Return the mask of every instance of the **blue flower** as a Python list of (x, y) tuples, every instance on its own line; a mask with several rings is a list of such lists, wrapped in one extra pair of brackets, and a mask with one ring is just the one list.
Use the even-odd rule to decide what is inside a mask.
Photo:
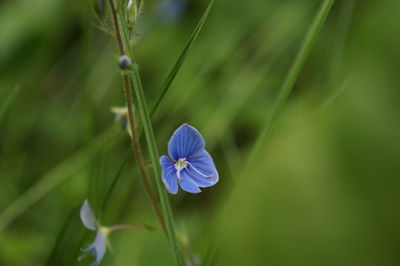
[(202, 188), (212, 186), (218, 182), (219, 176), (213, 161), (210, 155), (205, 149), (205, 141), (199, 132), (193, 127), (185, 123), (176, 130), (172, 136), (168, 144), (168, 153), (170, 157), (163, 155), (160, 159), (160, 163), (162, 167), (162, 179), (169, 193), (174, 194), (178, 193), (178, 183), (183, 190), (192, 193), (197, 193), (201, 192), (200, 187)]
[(87, 248), (82, 250), (85, 254), (78, 258), (80, 260), (84, 258), (89, 254), (91, 254), (96, 258), (90, 265), (91, 266), (99, 265), (105, 254), (106, 250), (106, 237), (109, 230), (105, 227), (99, 226), (93, 211), (90, 206), (88, 200), (86, 199), (83, 204), (80, 211), (80, 215), (82, 222), (87, 229), (94, 231), (96, 231), (96, 236), (94, 242)]
[(115, 114), (115, 121), (121, 121), (121, 127), (122, 129), (127, 131), (130, 136), (132, 136), (132, 133), (130, 129), (128, 118), (128, 108), (126, 107), (112, 107), (111, 110), (111, 112)]

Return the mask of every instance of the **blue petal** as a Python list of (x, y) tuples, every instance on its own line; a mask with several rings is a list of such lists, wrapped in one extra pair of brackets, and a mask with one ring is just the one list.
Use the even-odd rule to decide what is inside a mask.
[(205, 146), (205, 141), (197, 130), (193, 127), (185, 123), (178, 128), (174, 133), (171, 138), (168, 144), (168, 152), (170, 156), (175, 160), (182, 158), (187, 158), (191, 155), (203, 151)]
[(82, 222), (86, 228), (92, 230), (96, 230), (96, 218), (91, 208), (87, 199), (86, 199), (83, 204), (80, 211), (80, 217), (82, 221)]
[(94, 261), (90, 264), (91, 266), (98, 265), (99, 265), (105, 254), (106, 250), (106, 246), (105, 239), (103, 235), (100, 230), (98, 230), (96, 236), (93, 246), (95, 251), (95, 257), (96, 255), (95, 261)]
[(203, 150), (202, 152), (195, 154), (188, 158), (189, 166), (188, 164), (187, 170), (192, 180), (201, 187), (208, 187), (214, 185), (218, 182), (219, 178), (218, 172), (213, 161), (211, 156), (207, 151)]
[(103, 234), (99, 229), (96, 234), (96, 237), (93, 243), (87, 248), (81, 250), (87, 254), (85, 254), (79, 257), (79, 261), (80, 260), (86, 257), (88, 253), (91, 253), (95, 258), (95, 260), (89, 265), (92, 266), (99, 265), (101, 262), (104, 256), (106, 251), (106, 247), (105, 238)]
[(176, 194), (178, 191), (177, 179), (176, 170), (174, 166), (174, 162), (166, 156), (164, 154), (160, 159), (160, 163), (162, 167), (162, 179), (169, 193), (174, 194)]
[(192, 179), (187, 171), (188, 170), (182, 170), (180, 173), (180, 178), (178, 178), (179, 184), (182, 189), (188, 192), (193, 193), (200, 193), (201, 191), (199, 188), (199, 187)]

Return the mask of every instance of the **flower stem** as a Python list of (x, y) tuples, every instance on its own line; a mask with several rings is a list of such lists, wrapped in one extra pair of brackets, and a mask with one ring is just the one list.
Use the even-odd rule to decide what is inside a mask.
[(154, 231), (163, 232), (163, 229), (150, 227), (142, 225), (123, 224), (122, 224), (118, 225), (117, 225), (106, 227), (106, 229), (110, 232), (117, 230), (126, 229), (132, 229), (145, 230)]
[[(136, 118), (135, 118), (133, 110), (133, 102), (128, 73), (122, 71), (122, 76), (124, 87), (124, 91), (126, 103), (128, 110), (128, 115), (129, 125), (131, 132), (131, 140), (134, 152), (135, 157), (139, 167), (140, 174), (142, 177), (145, 189), (156, 213), (160, 221), (162, 227), (165, 232), (166, 230), (164, 219), (158, 203), (156, 199), (155, 193), (153, 189), (145, 168), (146, 164), (144, 160), (142, 151), (141, 146), (139, 141)], [(109, 0), (111, 8), (113, 21), (115, 30), (116, 39), (120, 56), (125, 55), (124, 45), (122, 40), (116, 11), (113, 0)]]
[[(159, 155), (151, 122), (151, 118), (146, 101), (144, 96), (144, 92), (138, 68), (135, 65), (129, 73), (130, 82), (133, 86), (138, 105), (138, 112), (141, 118), (151, 161), (153, 172), (162, 210), (166, 228), (167, 228), (166, 232), (174, 259), (176, 265), (185, 265), (185, 264), (180, 243), (177, 238), (175, 231), (175, 226), (171, 208), (166, 190), (163, 185), (161, 179), (161, 173), (159, 163)], [(123, 37), (122, 39), (125, 41), (128, 54), (134, 59), (134, 54), (130, 45), (129, 44), (129, 39), (127, 26), (123, 19), (121, 22)]]
[(138, 105), (143, 123), (143, 126), (149, 150), (150, 158), (152, 163), (152, 167), (155, 178), (157, 188), (160, 199), (161, 205), (165, 219), (166, 223), (167, 231), (168, 238), (170, 242), (172, 251), (175, 257), (175, 263), (178, 265), (184, 265), (184, 261), (181, 253), (181, 249), (180, 244), (176, 237), (175, 228), (172, 212), (167, 193), (161, 182), (161, 176), (160, 167), (158, 162), (159, 158), (159, 155), (155, 140), (153, 129), (151, 124), (150, 117), (145, 100), (142, 86), (139, 73), (136, 67), (132, 72), (131, 80), (134, 85), (135, 93), (138, 100)]
[(120, 225), (116, 225), (108, 227), (107, 228), (110, 232), (113, 231), (123, 229), (148, 229), (144, 226), (140, 225), (121, 224)]

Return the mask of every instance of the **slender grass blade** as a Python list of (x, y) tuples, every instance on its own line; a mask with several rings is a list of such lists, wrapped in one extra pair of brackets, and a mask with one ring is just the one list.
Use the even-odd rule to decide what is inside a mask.
[(150, 117), (153, 117), (154, 114), (171, 85), (182, 66), (189, 52), (197, 38), (207, 19), (211, 9), (215, 1), (216, 0), (211, 0), (203, 14), (201, 18), (191, 35), (187, 43), (179, 57), (168, 75), (166, 80), (163, 85), (156, 99), (152, 105), (150, 109), (151, 109), (150, 113)]
[[(223, 218), (215, 239), (205, 260), (204, 265), (212, 265), (215, 253), (221, 239), (221, 233), (227, 222), (234, 204), (236, 193), (239, 187), (242, 191), (244, 188), (244, 176), (252, 167), (256, 166), (259, 161), (257, 157), (261, 148), (267, 144), (272, 134), (273, 129), (282, 111), (300, 73), (310, 53), (314, 43), (325, 21), (334, 2), (334, 0), (325, 0), (322, 4), (307, 32), (303, 40), (302, 44), (282, 85), (280, 90), (280, 94), (273, 110), (271, 118), (266, 121), (265, 125), (260, 133), (254, 146), (251, 151), (247, 161), (238, 179), (238, 183), (235, 187), (228, 201), (222, 216)], [(248, 175), (246, 179), (250, 178)]]

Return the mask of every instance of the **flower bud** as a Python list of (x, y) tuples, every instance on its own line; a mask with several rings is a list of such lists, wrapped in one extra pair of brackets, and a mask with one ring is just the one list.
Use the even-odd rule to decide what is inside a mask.
[(118, 63), (119, 67), (123, 70), (125, 70), (129, 69), (132, 64), (132, 61), (128, 56), (124, 55), (120, 57)]

